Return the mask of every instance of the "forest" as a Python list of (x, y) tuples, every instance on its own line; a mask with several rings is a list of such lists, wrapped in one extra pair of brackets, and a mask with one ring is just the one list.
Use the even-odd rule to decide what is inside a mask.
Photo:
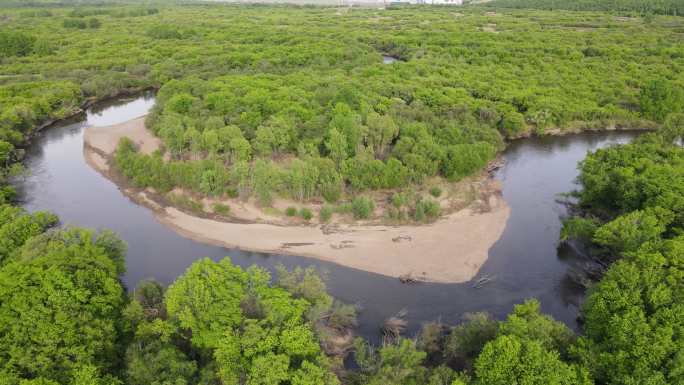
[[(403, 7), (384, 10), (272, 6), (113, 6), (82, 8), (1, 8), (0, 18), (0, 385), (374, 384), (438, 385), (581, 384), (684, 384), (684, 151), (682, 19), (665, 15), (620, 19), (595, 7), (588, 12), (560, 13), (531, 1), (528, 6), (542, 10), (473, 7), (458, 9)], [(401, 319), (384, 326), (384, 342), (376, 347), (361, 339), (350, 340), (357, 309), (328, 295), (324, 279), (313, 269), (278, 270), (274, 277), (259, 266), (243, 269), (226, 260), (198, 260), (168, 287), (148, 280), (127, 289), (120, 279), (125, 270), (126, 245), (111, 232), (61, 226), (55, 214), (29, 213), (15, 205), (16, 193), (9, 182), (22, 173), (23, 150), (46, 124), (78, 113), (88, 102), (147, 88), (158, 89), (158, 103), (148, 120), (149, 128), (163, 140), (169, 161), (160, 153), (144, 157), (131, 142), (121, 142), (116, 160), (122, 172), (137, 184), (166, 190), (179, 185), (207, 195), (254, 194), (265, 204), (276, 193), (302, 202), (319, 196), (332, 203), (359, 192), (420, 186), (433, 177), (455, 180), (480, 170), (511, 138), (618, 126), (658, 128), (632, 143), (594, 152), (581, 164), (575, 217), (566, 220), (561, 240), (584, 246), (600, 269), (598, 282), (591, 284), (581, 311), (582, 328), (579, 334), (540, 312), (540, 304), (532, 299), (515, 307), (504, 321), (479, 313), (467, 314), (460, 325), (426, 324), (416, 336), (404, 336)], [(362, 218), (373, 203), (360, 198), (353, 205)], [(392, 64), (382, 64), (382, 54), (400, 59)], [(344, 365), (343, 358), (351, 351), (354, 365)]]
[[(146, 125), (165, 143), (160, 159), (135, 153), (134, 149), (123, 147), (116, 166), (138, 187), (153, 187), (164, 193), (180, 186), (198, 197), (253, 199), (266, 208), (278, 197), (293, 201), (293, 206), (321, 202), (329, 204), (328, 210), (340, 211), (359, 193), (374, 199), (376, 207), (393, 198), (377, 191), (404, 191), (415, 197), (400, 209), (415, 219), (420, 203), (436, 206), (427, 190), (445, 185), (481, 171), (512, 138), (602, 128), (657, 127), (670, 112), (681, 112), (684, 52), (679, 42), (683, 25), (679, 17), (663, 16), (623, 20), (609, 13), (562, 14), (533, 10), (508, 10), (496, 13), (485, 7), (460, 8), (458, 13), (425, 7), (401, 7), (388, 10), (249, 6), (175, 7), (159, 4), (152, 7), (107, 6), (72, 8), (5, 8), (0, 35), (3, 75), (0, 81), (2, 140), (15, 148), (34, 123), (63, 117), (88, 100), (105, 98), (127, 90), (159, 88), (157, 104)], [(390, 65), (382, 63), (382, 54), (399, 60)], [(388, 210), (385, 215), (396, 218), (396, 211)]]
[[(357, 308), (337, 301), (327, 294), (325, 280), (313, 269), (278, 270), (275, 279), (264, 269), (254, 266), (244, 270), (226, 259), (216, 262), (206, 259), (196, 261), (167, 288), (153, 281), (144, 281), (126, 291), (119, 279), (125, 268), (126, 245), (110, 232), (56, 227), (58, 219), (49, 213), (29, 213), (5, 204), (0, 213), (0, 340), (0, 375), (5, 384), (415, 384), (478, 385), (488, 384), (677, 384), (683, 381), (684, 323), (684, 216), (684, 149), (678, 144), (684, 137), (684, 115), (670, 115), (658, 134), (647, 134), (631, 143), (596, 151), (580, 164), (577, 216), (567, 219), (562, 234), (564, 242), (581, 241), (604, 270), (599, 281), (591, 285), (581, 312), (582, 330), (579, 335), (541, 312), (536, 299), (516, 306), (506, 319), (497, 322), (485, 313), (467, 313), (462, 324), (426, 323), (416, 336), (405, 336), (402, 318), (390, 319), (384, 324), (382, 345), (373, 347), (361, 338), (351, 339)], [(343, 356), (353, 351), (354, 367), (343, 366)]]
[(495, 0), (486, 4), (489, 6), (509, 8), (529, 8), (553, 10), (592, 11), (604, 11), (618, 13), (641, 15), (657, 14), (672, 15), (684, 15), (684, 2), (680, 0), (561, 0)]

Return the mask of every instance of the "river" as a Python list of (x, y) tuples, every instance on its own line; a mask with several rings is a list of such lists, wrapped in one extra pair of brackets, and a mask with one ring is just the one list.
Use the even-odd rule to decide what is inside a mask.
[(573, 258), (558, 255), (557, 247), (564, 207), (556, 202), (558, 195), (576, 188), (577, 164), (590, 150), (631, 140), (636, 134), (627, 132), (609, 132), (518, 140), (510, 144), (504, 155), (507, 164), (495, 175), (503, 182), (503, 196), (511, 208), (511, 215), (503, 235), (493, 247), (479, 275), (492, 277), (492, 281), (476, 289), (471, 283), (402, 285), (398, 280), (307, 258), (245, 252), (207, 245), (182, 237), (158, 222), (150, 210), (134, 203), (121, 193), (116, 186), (88, 166), (83, 157), (83, 129), (89, 125), (99, 127), (119, 123), (145, 114), (154, 104), (154, 95), (148, 94), (141, 97), (100, 104), (88, 110), (85, 115), (58, 124), (45, 130), (27, 150), (25, 164), (31, 174), (18, 183), (22, 204), (28, 211), (47, 210), (58, 214), (63, 224), (113, 230), (128, 243), (127, 271), (123, 279), (126, 286), (131, 289), (141, 279), (154, 278), (168, 285), (195, 260), (206, 256), (216, 260), (230, 255), (233, 262), (244, 267), (257, 264), (271, 270), (280, 263), (288, 267), (313, 265), (327, 274), (330, 294), (343, 301), (357, 304), (361, 307), (359, 334), (377, 342), (379, 326), (383, 320), (403, 309), (408, 310), (409, 334), (414, 333), (422, 322), (438, 320), (448, 323), (457, 323), (465, 312), (486, 311), (498, 318), (505, 317), (515, 304), (532, 297), (541, 300), (542, 310), (575, 329), (582, 292), (567, 279), (567, 269)]

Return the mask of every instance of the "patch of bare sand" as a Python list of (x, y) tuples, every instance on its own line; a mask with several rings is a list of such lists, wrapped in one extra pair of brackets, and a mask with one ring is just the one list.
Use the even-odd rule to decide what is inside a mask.
[[(137, 202), (154, 209), (158, 220), (184, 236), (207, 243), (246, 250), (306, 256), (366, 271), (393, 277), (410, 275), (419, 280), (448, 283), (464, 282), (473, 278), (487, 259), (489, 249), (499, 238), (504, 231), (510, 210), (499, 194), (495, 193), (489, 197), (486, 210), (466, 209), (445, 216), (433, 224), (397, 226), (340, 224), (317, 226), (284, 226), (267, 223), (230, 223), (191, 215), (172, 207), (165, 207), (150, 203), (151, 195), (137, 196)], [(144, 128), (144, 118), (139, 118), (122, 124), (108, 127), (88, 128), (84, 136), (86, 153), (95, 153), (101, 158), (111, 158), (118, 142), (123, 137), (130, 137), (145, 153), (152, 153), (161, 142)], [(110, 174), (105, 162), (97, 157), (88, 155), (88, 163), (106, 176)], [(129, 196), (136, 193), (123, 190)]]
[(88, 127), (84, 133), (84, 142), (93, 148), (104, 154), (110, 155), (114, 153), (121, 138), (126, 137), (132, 140), (138, 147), (140, 151), (146, 154), (151, 154), (161, 146), (161, 140), (146, 129), (144, 124), (145, 118), (144, 116), (123, 123), (107, 127)]

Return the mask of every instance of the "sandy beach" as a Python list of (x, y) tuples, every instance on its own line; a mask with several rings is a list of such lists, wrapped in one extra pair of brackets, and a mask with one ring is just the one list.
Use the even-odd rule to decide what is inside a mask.
[[(497, 190), (486, 197), (487, 210), (471, 207), (444, 216), (432, 224), (396, 226), (346, 224), (336, 223), (328, 225), (284, 225), (276, 223), (234, 223), (192, 215), (158, 201), (150, 191), (128, 188), (121, 184), (119, 189), (130, 198), (154, 211), (158, 220), (182, 235), (205, 243), (251, 251), (305, 256), (391, 277), (411, 276), (416, 279), (431, 282), (455, 283), (468, 281), (475, 277), (488, 256), (488, 251), (504, 231), (510, 210)], [(160, 147), (161, 141), (146, 129), (142, 116), (124, 123), (108, 127), (88, 127), (84, 135), (84, 154), (89, 165), (111, 180), (120, 180), (110, 166), (111, 158), (120, 139), (127, 136), (145, 153), (150, 153)]]

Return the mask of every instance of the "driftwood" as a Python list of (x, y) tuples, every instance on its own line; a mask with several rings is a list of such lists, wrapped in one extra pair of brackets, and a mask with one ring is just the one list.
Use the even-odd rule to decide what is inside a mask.
[(404, 241), (412, 241), (412, 237), (407, 235), (402, 235), (392, 238), (392, 241), (396, 243)]
[(406, 284), (415, 284), (419, 283), (424, 282), (424, 279), (420, 277), (416, 277), (411, 274), (412, 273), (408, 273), (398, 277), (401, 283)]
[(334, 249), (339, 249), (352, 248), (354, 247), (353, 242), (353, 241), (348, 240), (344, 240), (339, 243), (339, 244), (332, 243), (331, 242), (330, 247)]
[(281, 249), (287, 249), (293, 247), (309, 246), (314, 245), (314, 243), (306, 242), (291, 242), (289, 243), (281, 243)]
[(482, 287), (486, 284), (492, 282), (495, 278), (495, 276), (486, 275), (478, 279), (473, 283), (472, 288), (478, 289)]
[(395, 342), (406, 329), (408, 325), (408, 321), (405, 319), (407, 315), (407, 309), (402, 309), (393, 316), (385, 320), (381, 329), (383, 334), (383, 343), (387, 345)]

